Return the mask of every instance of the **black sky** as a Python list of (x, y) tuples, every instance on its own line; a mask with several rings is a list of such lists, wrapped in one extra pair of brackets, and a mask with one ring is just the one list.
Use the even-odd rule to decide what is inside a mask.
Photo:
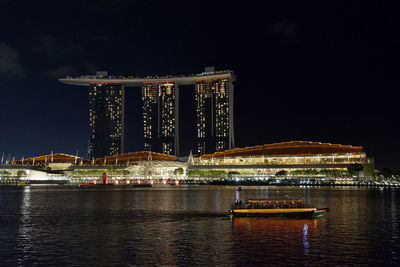
[[(205, 66), (214, 66), (218, 69), (232, 69), (238, 76), (235, 89), (235, 134), (237, 147), (294, 140), (306, 140), (363, 146), (368, 155), (375, 158), (377, 167), (400, 168), (399, 159), (398, 125), (399, 51), (400, 43), (398, 7), (385, 2), (349, 1), (156, 1), (101, 0), (79, 1), (32, 1), (0, 0), (0, 122), (0, 152), (17, 158), (57, 152), (86, 155), (88, 130), (88, 97), (86, 88), (61, 84), (56, 79), (68, 75), (92, 74), (97, 70), (107, 70), (112, 74), (181, 74), (202, 72)], [(143, 150), (140, 90), (132, 88), (127, 90), (126, 115), (126, 151)], [(183, 154), (187, 153), (193, 144), (194, 110), (193, 87), (181, 89), (181, 145)]]

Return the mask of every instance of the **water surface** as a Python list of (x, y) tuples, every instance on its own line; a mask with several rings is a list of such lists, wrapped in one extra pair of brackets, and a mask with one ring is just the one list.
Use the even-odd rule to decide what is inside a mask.
[(400, 250), (399, 233), (400, 191), (395, 189), (339, 187), (244, 187), (240, 194), (241, 199), (273, 197), (304, 197), (307, 203), (314, 207), (330, 207), (330, 213), (324, 218), (312, 220), (283, 219), (241, 218), (230, 219), (227, 212), (235, 197), (235, 186), (177, 186), (145, 188), (117, 187), (79, 188), (66, 186), (32, 187), (23, 188), (0, 187), (0, 265), (22, 265), (26, 266), (49, 265), (83, 266), (88, 265), (171, 265), (175, 266), (212, 265), (234, 266), (269, 265), (307, 265), (312, 266), (365, 264), (363, 265), (400, 264)]

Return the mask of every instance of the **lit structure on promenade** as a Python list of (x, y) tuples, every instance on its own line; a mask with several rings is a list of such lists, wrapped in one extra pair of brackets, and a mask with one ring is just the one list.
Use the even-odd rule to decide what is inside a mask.
[(357, 164), (367, 165), (373, 168), (374, 162), (372, 158), (367, 158), (366, 154), (361, 146), (355, 146), (315, 142), (303, 141), (288, 142), (260, 145), (256, 146), (223, 151), (205, 155), (194, 159), (193, 163), (190, 167), (191, 170), (223, 170), (227, 172), (233, 172), (244, 175), (269, 176), (273, 176), (280, 171), (285, 171), (289, 174), (307, 176), (321, 174), (321, 176), (328, 174), (337, 175), (341, 171), (345, 172), (350, 165)]
[(272, 181), (280, 177), (277, 173), (285, 171), (284, 178), (298, 181), (302, 179), (314, 179), (315, 181), (330, 180), (340, 184), (346, 181), (350, 183), (354, 180), (354, 175), (347, 170), (355, 164), (362, 164), (365, 172), (355, 176), (355, 180), (362, 179), (374, 179), (374, 163), (373, 158), (368, 158), (362, 146), (356, 146), (304, 141), (287, 142), (261, 145), (218, 152), (207, 154), (197, 158), (189, 157), (187, 162), (180, 161), (176, 156), (146, 151), (126, 153), (93, 159), (84, 159), (74, 156), (60, 153), (12, 161), (10, 165), (0, 167), (11, 177), (19, 177), (23, 173), (31, 172), (39, 167), (45, 171), (49, 169), (59, 171), (59, 175), (64, 174), (72, 183), (86, 181), (100, 181), (102, 173), (109, 172), (111, 180), (118, 184), (149, 181), (157, 183), (174, 183), (178, 181), (185, 183), (202, 183), (210, 181), (233, 180), (237, 179), (255, 181)]
[[(124, 87), (142, 87), (142, 95), (145, 150), (174, 155), (179, 155), (179, 85), (195, 85), (197, 120), (197, 150), (198, 154), (210, 153), (234, 148), (233, 105), (233, 83), (237, 78), (231, 70), (216, 71), (212, 68), (206, 68), (205, 72), (198, 74), (182, 76), (172, 76), (137, 78), (126, 76), (109, 76), (105, 71), (95, 75), (72, 78), (59, 79), (61, 82), (74, 85), (89, 86), (89, 96), (91, 103), (89, 103), (90, 123), (89, 153), (91, 158), (107, 156), (123, 153), (123, 134), (124, 124), (123, 120), (124, 114)], [(99, 88), (103, 89), (99, 96)]]
[[(60, 153), (39, 156), (13, 161), (8, 166), (0, 166), (0, 185), (6, 183), (17, 183), (22, 180), (37, 184), (77, 183), (88, 182), (101, 183), (103, 173), (107, 173), (110, 177), (109, 181), (115, 184), (130, 184), (147, 182), (164, 184), (169, 183), (173, 183), (177, 178), (176, 170), (180, 169), (179, 176), (184, 178), (186, 175), (187, 164), (178, 160), (175, 156), (147, 151), (140, 151), (138, 152), (126, 153), (93, 159), (83, 159), (76, 156)], [(3, 181), (2, 174), (6, 176)]]

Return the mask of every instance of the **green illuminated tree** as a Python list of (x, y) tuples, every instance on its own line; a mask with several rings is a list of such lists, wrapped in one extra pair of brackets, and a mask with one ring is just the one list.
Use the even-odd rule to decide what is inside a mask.
[(22, 170), (19, 170), (17, 173), (18, 176), (26, 176), (26, 171)]
[(356, 163), (351, 165), (347, 168), (350, 175), (357, 175), (358, 177), (359, 172), (363, 170), (364, 170), (364, 166), (362, 164)]
[(280, 170), (282, 171), (278, 171), (275, 175), (276, 176), (285, 176), (289, 173), (285, 170)]
[(370, 178), (374, 177), (375, 173), (375, 168), (374, 170), (373, 166), (367, 164), (365, 165), (364, 166), (364, 172), (366, 177), (372, 177)]
[(183, 175), (184, 171), (183, 168), (178, 168), (174, 170), (174, 174), (177, 175)]

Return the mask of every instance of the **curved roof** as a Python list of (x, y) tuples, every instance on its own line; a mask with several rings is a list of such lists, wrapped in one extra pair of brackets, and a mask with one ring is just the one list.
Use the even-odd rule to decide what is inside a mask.
[[(108, 156), (105, 158), (98, 158), (94, 160), (95, 164), (98, 165), (102, 165), (105, 161), (107, 165), (108, 164), (124, 165), (125, 164), (137, 161), (176, 161), (177, 159), (175, 156), (159, 153), (147, 151), (142, 151), (140, 152), (136, 152), (120, 154), (118, 155)], [(93, 161), (89, 161), (87, 162), (91, 162)]]
[(133, 78), (116, 76), (114, 77), (110, 76), (101, 78), (94, 76), (85, 76), (73, 78), (74, 77), (63, 78), (59, 79), (60, 82), (68, 84), (75, 85), (88, 86), (92, 84), (121, 84), (127, 87), (138, 87), (142, 86), (147, 83), (174, 83), (180, 85), (190, 85), (200, 81), (212, 80), (217, 79), (230, 78), (235, 81), (236, 77), (232, 71), (219, 71), (214, 73), (206, 74), (201, 74), (190, 76), (176, 76), (166, 77), (144, 78)]
[[(125, 164), (129, 162), (142, 161), (175, 161), (178, 159), (174, 156), (160, 153), (145, 151), (140, 152), (124, 153), (124, 154), (109, 156), (106, 157), (106, 164), (112, 164), (121, 165)], [(15, 161), (15, 164), (20, 165), (23, 163), (28, 165), (32, 164), (39, 165), (47, 163), (69, 163), (76, 164), (74, 163), (92, 164), (93, 160), (83, 160), (82, 158), (71, 155), (61, 153), (57, 153), (52, 155), (46, 155), (29, 158), (18, 160)], [(98, 158), (94, 160), (97, 165), (104, 165), (104, 158)]]
[[(57, 154), (49, 155), (45, 155), (34, 157), (24, 159), (23, 162), (25, 164), (33, 164), (33, 161), (35, 164), (39, 164), (47, 162), (48, 163), (75, 163), (77, 159), (81, 160), (81, 158), (72, 155), (60, 153), (55, 153)], [(20, 160), (16, 160), (15, 163), (18, 164), (22, 164), (22, 159)]]
[(239, 148), (220, 152), (216, 152), (212, 154), (208, 154), (201, 156), (202, 159), (217, 158), (229, 157), (233, 157), (270, 156), (284, 156), (307, 155), (339, 154), (358, 153), (364, 153), (362, 146), (356, 146), (335, 144), (315, 142), (305, 141), (290, 141), (292, 142), (287, 142), (268, 144), (255, 146), (251, 147)]

